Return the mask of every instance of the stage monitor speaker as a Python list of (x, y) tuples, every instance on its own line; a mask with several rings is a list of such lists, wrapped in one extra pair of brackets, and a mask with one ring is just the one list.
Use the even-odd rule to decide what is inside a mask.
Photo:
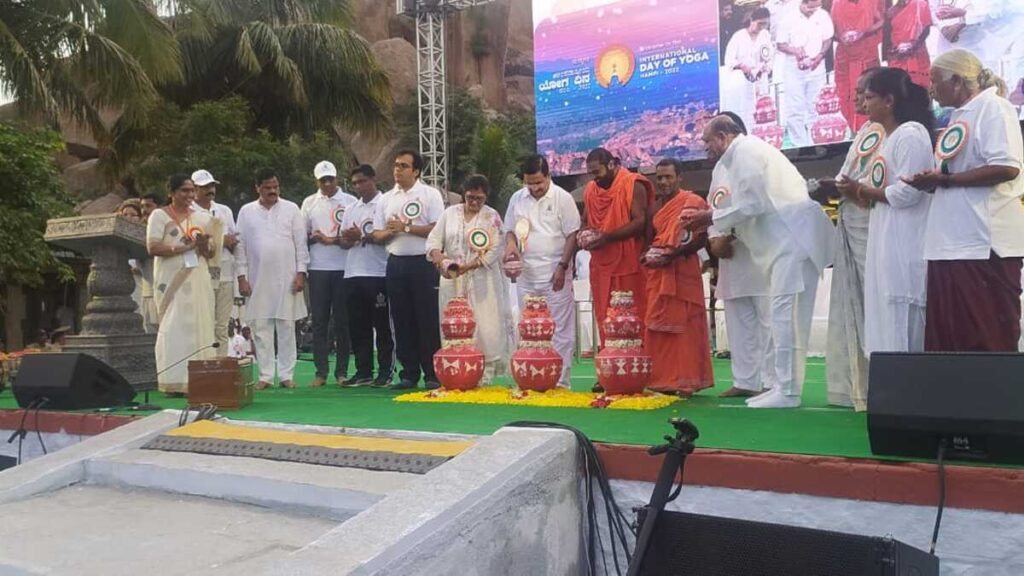
[(874, 353), (870, 363), (867, 423), (871, 449), (874, 454), (935, 459), (940, 441), (946, 439), (946, 458), (1024, 464), (1024, 386), (1021, 381), (1024, 371), (1024, 354), (1008, 353)]
[(90, 355), (78, 353), (40, 353), (23, 355), (12, 389), (19, 406), (28, 408), (36, 399), (47, 398), (45, 409), (79, 409), (124, 406), (134, 398), (135, 391), (122, 375), (100, 360)]
[[(640, 573), (646, 576), (774, 576), (787, 575), (820, 576), (937, 576), (939, 572), (939, 558), (890, 538), (863, 536), (799, 527), (678, 512), (662, 511), (659, 515)], [(640, 515), (641, 526), (646, 513), (643, 508)]]

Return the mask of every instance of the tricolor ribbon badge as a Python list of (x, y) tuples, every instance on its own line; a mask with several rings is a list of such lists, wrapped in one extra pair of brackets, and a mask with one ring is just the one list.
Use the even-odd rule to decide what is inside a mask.
[(492, 242), (491, 236), (484, 228), (473, 228), (467, 232), (467, 240), (470, 246), (474, 251), (483, 254), (491, 248)]
[(360, 228), (363, 235), (367, 237), (371, 235), (374, 229), (373, 225), (373, 221), (368, 219), (362, 223)]
[(873, 188), (878, 189), (885, 187), (887, 180), (887, 166), (885, 160), (879, 156), (872, 164), (869, 171), (869, 182)]
[(964, 121), (958, 121), (948, 126), (942, 133), (936, 143), (935, 156), (943, 168), (943, 172), (947, 172), (948, 161), (955, 157), (962, 152), (969, 137), (969, 127)]
[(411, 200), (404, 205), (401, 210), (402, 217), (408, 222), (410, 222), (419, 217), (422, 213), (422, 206), (417, 200)]
[(730, 194), (730, 192), (726, 186), (721, 186), (716, 188), (711, 195), (711, 204), (712, 208), (720, 208), (725, 200), (727, 199)]
[(203, 233), (203, 229), (198, 226), (193, 225), (189, 227), (186, 231), (186, 236), (193, 242), (198, 240), (199, 235)]

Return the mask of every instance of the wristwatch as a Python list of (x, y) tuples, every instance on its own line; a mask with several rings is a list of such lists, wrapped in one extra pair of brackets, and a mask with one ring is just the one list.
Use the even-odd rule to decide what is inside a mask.
[(558, 267), (564, 269), (562, 270), (567, 270), (569, 266), (567, 263), (560, 261), (557, 265)]
[(407, 225), (404, 226), (404, 232), (408, 234), (409, 233), (411, 232), (411, 226), (407, 224)]

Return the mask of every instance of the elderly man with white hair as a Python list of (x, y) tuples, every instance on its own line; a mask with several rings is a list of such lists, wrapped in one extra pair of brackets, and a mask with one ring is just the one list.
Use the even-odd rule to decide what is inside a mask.
[(702, 137), (708, 157), (724, 164), (729, 174), (729, 189), (723, 192), (731, 198), (728, 207), (685, 211), (680, 217), (681, 226), (692, 231), (704, 230), (712, 225), (719, 230), (729, 230), (749, 248), (753, 262), (767, 276), (771, 303), (771, 333), (776, 385), (769, 391), (748, 399), (747, 405), (753, 408), (794, 408), (800, 405), (805, 369), (805, 363), (816, 290), (821, 273), (831, 260), (834, 231), (830, 221), (818, 204), (808, 196), (806, 182), (792, 163), (777, 148), (755, 137), (743, 135), (741, 126), (725, 115), (714, 118), (706, 127)]

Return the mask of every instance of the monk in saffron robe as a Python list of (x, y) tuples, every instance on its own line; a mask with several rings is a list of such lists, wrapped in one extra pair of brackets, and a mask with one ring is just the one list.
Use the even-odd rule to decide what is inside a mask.
[(881, 42), (881, 30), (884, 21), (881, 0), (834, 0), (831, 11), (837, 43), (834, 62), (836, 90), (840, 100), (841, 112), (854, 134), (867, 120), (866, 116), (856, 114), (856, 81), (865, 70), (879, 66), (878, 48)]
[(603, 325), (612, 291), (632, 291), (639, 318), (644, 318), (646, 290), (645, 275), (639, 260), (646, 247), (648, 220), (648, 207), (653, 204), (654, 192), (652, 183), (645, 177), (621, 168), (610, 152), (598, 147), (587, 156), (587, 169), (593, 178), (584, 191), (584, 229), (567, 239), (563, 257), (555, 273), (553, 284), (556, 290), (560, 290), (568, 264), (578, 248), (590, 251), (591, 257), (589, 273), (593, 303), (599, 324), (601, 345), (604, 345)]
[(933, 23), (930, 6), (927, 0), (900, 0), (888, 12), (889, 27), (890, 31), (886, 53), (889, 66), (905, 70), (910, 76), (913, 82), (927, 88), (930, 84), (930, 57), (925, 43)]
[(706, 245), (707, 233), (687, 233), (678, 224), (683, 209), (708, 209), (707, 203), (696, 194), (679, 188), (681, 162), (664, 158), (656, 167), (658, 189), (652, 226), (655, 240), (642, 260), (647, 276), (647, 308), (644, 344), (653, 361), (650, 389), (687, 396), (714, 385), (708, 327), (706, 317), (700, 258), (696, 253)]

